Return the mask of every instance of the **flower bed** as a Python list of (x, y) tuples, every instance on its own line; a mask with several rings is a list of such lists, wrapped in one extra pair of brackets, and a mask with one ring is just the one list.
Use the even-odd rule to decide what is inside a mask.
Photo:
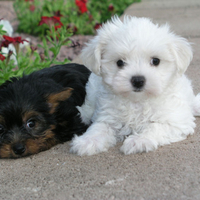
[[(36, 70), (56, 64), (63, 64), (75, 58), (79, 53), (84, 43), (91, 37), (88, 34), (95, 34), (95, 30), (99, 28), (103, 22), (115, 14), (119, 14), (134, 0), (121, 0), (117, 1), (109, 0), (98, 1), (92, 0), (56, 0), (58, 1), (50, 0), (15, 0), (13, 4), (18, 18), (17, 32), (22, 32), (24, 33), (10, 35), (2, 29), (4, 27), (0, 25), (0, 68), (1, 72), (0, 77), (0, 84), (14, 76), (22, 76), (22, 74), (28, 74)], [(24, 48), (19, 48), (24, 42), (28, 45), (22, 47)], [(25, 40), (25, 36), (29, 37), (31, 42)], [(34, 37), (33, 35), (36, 35), (40, 37)]]
[(57, 28), (59, 28), (64, 25), (69, 29), (75, 34), (82, 34), (86, 35), (90, 34), (94, 34), (96, 29), (104, 22), (111, 18), (115, 14), (120, 16), (127, 7), (134, 2), (138, 2), (139, 0), (94, 0), (34, 0), (15, 0), (14, 5), (15, 10), (19, 21), (18, 31), (27, 33), (35, 35), (44, 35), (47, 27), (42, 27), (38, 26), (42, 16), (43, 17), (59, 17), (59, 21), (61, 22)]

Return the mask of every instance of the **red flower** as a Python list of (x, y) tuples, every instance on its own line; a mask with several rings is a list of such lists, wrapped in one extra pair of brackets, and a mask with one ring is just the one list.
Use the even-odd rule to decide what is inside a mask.
[(22, 45), (24, 41), (29, 42), (26, 40), (20, 38), (22, 37), (11, 37), (4, 35), (3, 36), (4, 40), (1, 42), (0, 47), (0, 51), (2, 47), (6, 47), (7, 48), (10, 43), (11, 45), (11, 43), (15, 45), (16, 44), (22, 43)]
[(108, 8), (108, 11), (112, 12), (114, 9), (114, 7), (111, 3)]
[(20, 38), (22, 37), (11, 37), (4, 35), (3, 34), (3, 38), (6, 40), (2, 42), (5, 46), (3, 47), (8, 47), (9, 44), (13, 43), (14, 44), (19, 43), (17, 44), (22, 43), (22, 45), (24, 41), (29, 42), (27, 40), (23, 39)]
[(88, 10), (86, 5), (87, 1), (88, 0), (75, 0), (76, 5), (79, 7), (79, 11), (82, 13), (88, 12), (86, 11)]
[(14, 39), (11, 37), (4, 35), (3, 34), (3, 38), (4, 38), (7, 43), (8, 41), (8, 45), (9, 44), (14, 42)]
[(40, 26), (41, 25), (46, 24), (51, 27), (52, 26), (56, 24), (58, 24), (62, 26), (63, 26), (63, 25), (60, 20), (60, 17), (56, 16), (49, 17), (45, 16), (42, 16), (40, 21), (38, 25)]
[(19, 48), (19, 44), (22, 43), (22, 45), (24, 41), (28, 42), (27, 40), (23, 39), (20, 38), (22, 37), (11, 37), (4, 35), (3, 34), (4, 42), (3, 40), (0, 46), (0, 50), (2, 47), (8, 47), (8, 45), (12, 43), (14, 46), (16, 50), (17, 55), (18, 54)]
[(35, 8), (35, 6), (34, 5), (30, 5), (29, 8), (30, 11), (34, 12)]
[(62, 27), (61, 25), (57, 25), (56, 27), (55, 25), (55, 30), (57, 30)]
[(0, 60), (3, 61), (5, 60), (5, 58), (1, 53), (0, 55)]
[(11, 42), (9, 42), (5, 40), (1, 42), (0, 46), (0, 50), (3, 48), (1, 47), (6, 47), (7, 48), (10, 43)]
[(97, 23), (96, 23), (94, 27), (95, 30), (99, 29), (102, 25), (103, 24)]

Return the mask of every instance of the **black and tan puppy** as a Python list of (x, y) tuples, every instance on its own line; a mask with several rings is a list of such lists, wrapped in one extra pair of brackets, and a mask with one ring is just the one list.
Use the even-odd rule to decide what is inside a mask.
[(72, 139), (74, 134), (79, 135), (86, 131), (87, 126), (80, 121), (79, 112), (76, 107), (83, 104), (86, 92), (85, 93), (85, 88), (90, 72), (87, 68), (82, 65), (74, 64), (65, 64), (67, 65), (56, 66), (44, 69), (22, 77), (18, 79), (14, 78), (0, 86), (0, 158), (16, 158), (31, 155), (50, 148), (55, 145)]

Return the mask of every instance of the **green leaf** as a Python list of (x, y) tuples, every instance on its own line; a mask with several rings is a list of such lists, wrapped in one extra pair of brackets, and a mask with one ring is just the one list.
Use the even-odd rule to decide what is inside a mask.
[(4, 30), (3, 29), (3, 25), (0, 25), (0, 35), (4, 35), (8, 33)]
[(54, 54), (54, 57), (57, 53), (57, 49), (55, 47), (51, 47), (49, 50)]

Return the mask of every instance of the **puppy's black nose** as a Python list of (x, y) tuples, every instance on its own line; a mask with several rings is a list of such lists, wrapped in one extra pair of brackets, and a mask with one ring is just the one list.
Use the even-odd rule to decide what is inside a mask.
[(15, 144), (13, 146), (13, 150), (16, 155), (22, 155), (25, 151), (26, 149), (24, 145), (20, 143)]
[(131, 78), (131, 82), (133, 86), (136, 90), (136, 92), (138, 88), (138, 92), (140, 88), (141, 90), (145, 84), (145, 77), (143, 76), (134, 76)]

